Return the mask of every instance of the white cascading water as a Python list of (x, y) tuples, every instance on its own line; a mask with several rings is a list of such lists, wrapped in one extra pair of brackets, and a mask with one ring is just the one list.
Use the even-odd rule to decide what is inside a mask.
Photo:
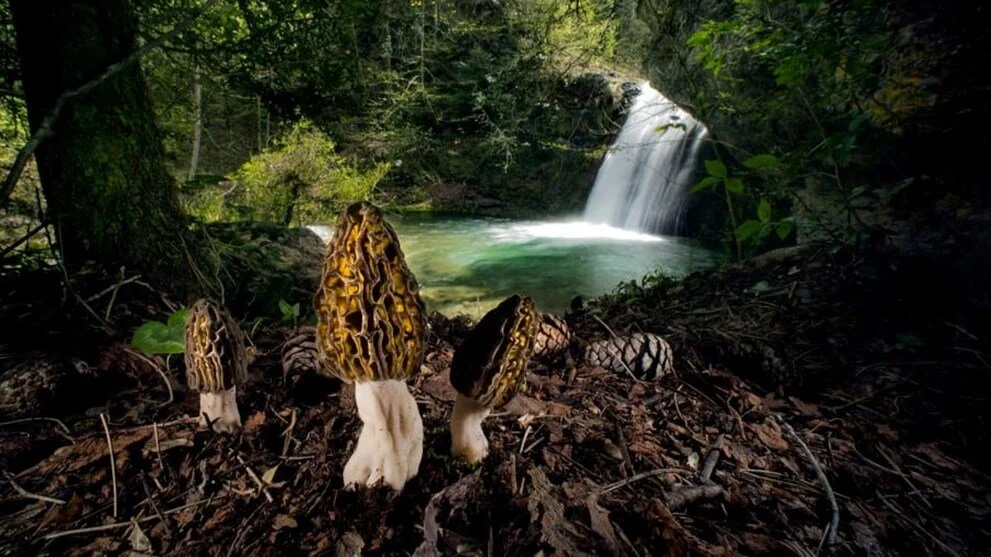
[(603, 223), (629, 230), (658, 233), (675, 233), (679, 230), (683, 203), (692, 178), (706, 129), (683, 110), (645, 82), (639, 85), (640, 93), (635, 98), (625, 122), (600, 167), (593, 188), (585, 205), (584, 220), (593, 223)]

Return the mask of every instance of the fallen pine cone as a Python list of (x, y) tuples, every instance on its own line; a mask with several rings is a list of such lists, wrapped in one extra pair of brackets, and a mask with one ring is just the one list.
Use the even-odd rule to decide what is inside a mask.
[(673, 358), (671, 349), (668, 343), (658, 335), (647, 333), (633, 333), (633, 334), (595, 342), (587, 346), (585, 352), (585, 362), (591, 365), (597, 365), (616, 373), (630, 373), (639, 379), (655, 379), (671, 373), (673, 369)]
[(542, 313), (538, 322), (538, 327), (534, 343), (534, 357), (548, 359), (561, 354), (567, 350), (570, 342), (570, 333), (568, 325), (563, 318), (549, 313)]
[(316, 336), (316, 329), (311, 326), (303, 326), (298, 329), (295, 337), (289, 339), (283, 344), (282, 353), (282, 367), (284, 382), (291, 374), (317, 372), (319, 364), (317, 355)]

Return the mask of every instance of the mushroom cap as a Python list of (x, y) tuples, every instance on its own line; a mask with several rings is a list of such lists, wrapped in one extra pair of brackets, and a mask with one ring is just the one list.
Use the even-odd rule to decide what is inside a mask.
[(239, 325), (221, 305), (212, 299), (204, 298), (196, 301), (188, 311), (185, 323), (185, 357), (187, 383), (190, 389), (203, 393), (218, 393), (243, 384), (247, 376), (247, 358), (244, 335)]
[(526, 367), (533, 350), (538, 317), (533, 301), (528, 296), (514, 295), (502, 302), (482, 318), (455, 353), (451, 366), (450, 378), (452, 384), (458, 392), (486, 407), (493, 408), (502, 407), (514, 397), (524, 380)]
[(416, 278), (407, 265), (396, 233), (383, 218), (381, 210), (369, 202), (357, 202), (345, 209), (340, 216), (324, 259), (320, 286), (314, 298), (314, 306), (318, 317), (317, 346), (322, 371), (346, 381), (406, 380), (419, 371), (424, 356), (427, 322), (424, 303), (419, 295)]

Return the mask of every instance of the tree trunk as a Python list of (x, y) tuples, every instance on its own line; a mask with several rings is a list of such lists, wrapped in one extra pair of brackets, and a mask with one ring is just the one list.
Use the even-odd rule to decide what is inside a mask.
[(194, 132), (188, 179), (193, 180), (196, 176), (198, 169), (198, 163), (201, 145), (202, 121), (202, 89), (199, 68), (194, 70), (193, 79), (194, 113), (195, 120), (194, 123)]
[[(159, 280), (160, 285), (185, 293), (194, 288), (194, 262), (201, 261), (179, 204), (176, 185), (165, 164), (165, 155), (139, 63), (128, 65), (87, 94), (69, 101), (54, 126), (54, 135), (43, 142), (35, 154), (50, 217), (56, 225), (59, 246), (66, 264), (90, 261), (126, 266), (129, 272), (140, 272)], [(36, 130), (62, 93), (95, 79), (110, 65), (125, 58), (134, 49), (136, 27), (127, 0), (11, 0), (11, 5), (31, 130)]]

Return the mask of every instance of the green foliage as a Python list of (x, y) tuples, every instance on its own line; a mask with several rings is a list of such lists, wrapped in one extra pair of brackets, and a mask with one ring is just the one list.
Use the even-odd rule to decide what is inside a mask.
[(277, 302), (281, 313), (281, 323), (294, 326), (297, 324), (300, 314), (300, 303), (288, 304), (285, 300), (281, 299)]
[(197, 191), (187, 183), (185, 190), (194, 194), (187, 196), (187, 209), (205, 221), (243, 218), (286, 224), (305, 224), (332, 220), (341, 206), (353, 201), (370, 198), (374, 187), (390, 169), (390, 163), (379, 163), (366, 170), (356, 168), (345, 158), (336, 153), (334, 142), (310, 122), (303, 119), (284, 136), (275, 141), (275, 148), (252, 157), (231, 176), (229, 183), (223, 183)]
[(731, 195), (745, 200), (759, 195), (755, 187), (747, 188), (744, 178), (749, 178), (753, 184), (763, 184), (767, 191), (768, 178), (781, 167), (778, 158), (770, 154), (759, 154), (742, 161), (742, 175), (731, 175), (723, 161), (715, 159), (704, 161), (704, 166), (708, 174), (690, 189), (690, 193), (724, 187), (728, 206), (734, 226), (732, 233), (742, 255), (743, 247), (746, 246), (748, 252), (759, 250), (773, 231), (780, 240), (788, 239), (794, 227), (794, 219), (789, 216), (776, 221), (772, 219), (772, 204), (767, 197), (761, 197), (756, 204), (756, 218), (747, 220), (737, 226)]
[(172, 314), (165, 323), (154, 321), (150, 321), (143, 324), (134, 331), (131, 342), (134, 347), (146, 354), (176, 354), (183, 353), (185, 349), (185, 322), (188, 309), (182, 309)]

